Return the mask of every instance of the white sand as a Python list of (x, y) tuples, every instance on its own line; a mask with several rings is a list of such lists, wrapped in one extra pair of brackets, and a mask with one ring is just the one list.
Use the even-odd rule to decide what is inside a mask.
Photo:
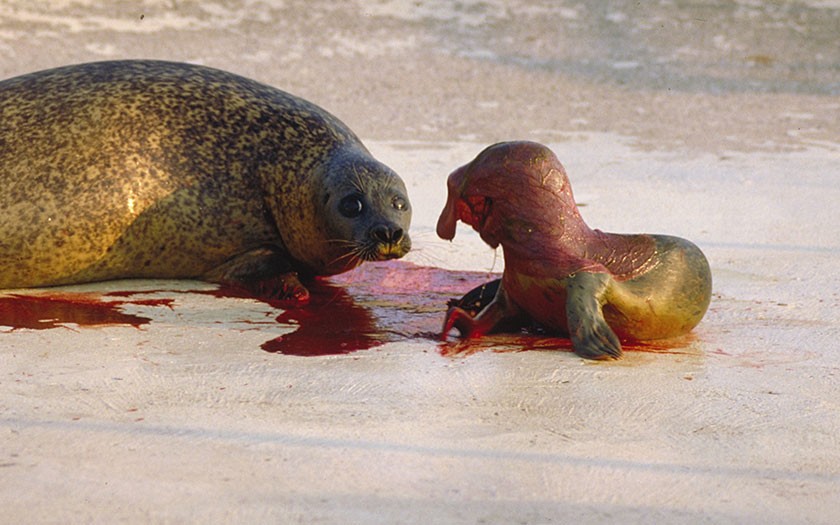
[(432, 340), (405, 337), (371, 350), (330, 357), (296, 357), (264, 353), (259, 346), (295, 327), (273, 321), (280, 312), (253, 300), (220, 299), (189, 292), (213, 287), (196, 283), (106, 283), (74, 290), (148, 290), (147, 298), (174, 298), (174, 306), (126, 306), (124, 311), (151, 317), (149, 325), (15, 330), (0, 332), (0, 521), (11, 523), (149, 522), (404, 523), (837, 523), (840, 518), (840, 233), (840, 83), (839, 6), (830, 2), (787, 4), (746, 2), (637, 8), (635, 2), (618, 2), (602, 9), (571, 3), (509, 2), (200, 2), (17, 2), (0, 5), (0, 72), (4, 77), (59, 64), (107, 58), (144, 56), (201, 62), (246, 74), (322, 103), (358, 131), (373, 152), (404, 176), (415, 210), (413, 263), (457, 270), (502, 271), (502, 260), (464, 227), (450, 244), (434, 238), (434, 223), (445, 198), (445, 176), (492, 141), (523, 138), (547, 142), (564, 162), (587, 223), (608, 231), (672, 233), (693, 240), (707, 253), (715, 278), (713, 303), (690, 344), (676, 353), (628, 352), (621, 362), (592, 364), (563, 351), (485, 352), (451, 359)]

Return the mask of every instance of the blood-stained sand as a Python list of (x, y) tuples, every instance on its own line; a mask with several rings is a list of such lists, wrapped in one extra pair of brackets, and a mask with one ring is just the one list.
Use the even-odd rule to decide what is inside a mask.
[[(10, 290), (0, 294), (0, 511), (5, 522), (558, 523), (836, 523), (840, 514), (840, 262), (840, 162), (839, 3), (826, 1), (757, 3), (468, 1), (280, 2), (239, 1), (106, 3), (84, 1), (38, 3), (11, 1), (0, 6), (0, 67), (3, 77), (72, 62), (140, 56), (203, 63), (239, 72), (311, 99), (338, 115), (359, 133), (374, 154), (404, 176), (414, 208), (412, 237), (417, 247), (405, 260), (369, 266), (316, 283), (311, 306), (295, 311), (198, 282), (123, 281), (45, 290)], [(463, 227), (452, 243), (436, 239), (433, 228), (445, 198), (445, 177), (493, 141), (532, 139), (549, 144), (565, 165), (585, 222), (604, 231), (668, 233), (691, 239), (708, 255), (714, 278), (713, 303), (701, 324), (685, 339), (630, 347), (621, 361), (592, 364), (573, 355), (567, 340), (517, 332), (465, 343), (437, 338), (447, 301), (502, 273), (503, 259)]]

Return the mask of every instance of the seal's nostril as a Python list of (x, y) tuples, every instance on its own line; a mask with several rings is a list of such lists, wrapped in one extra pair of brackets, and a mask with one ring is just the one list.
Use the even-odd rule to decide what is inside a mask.
[(383, 225), (380, 225), (373, 228), (370, 233), (373, 239), (382, 242), (389, 242), (388, 240), (389, 236), (389, 232), (387, 227)]
[(385, 225), (380, 225), (371, 229), (370, 235), (373, 239), (383, 243), (397, 243), (403, 238), (403, 229), (399, 228), (393, 229)]

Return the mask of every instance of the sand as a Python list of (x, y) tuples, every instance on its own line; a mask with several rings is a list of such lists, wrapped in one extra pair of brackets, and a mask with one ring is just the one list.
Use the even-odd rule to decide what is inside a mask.
[[(268, 342), (312, 326), (260, 301), (212, 295), (214, 286), (193, 282), (119, 282), (64, 288), (61, 293), (119, 303), (111, 312), (145, 320), (90, 326), (82, 317), (49, 329), (0, 327), (0, 521), (11, 523), (652, 523), (836, 523), (840, 518), (840, 233), (840, 123), (840, 2), (624, 2), (382, 1), (356, 2), (173, 1), (119, 2), (10, 0), (0, 7), (0, 77), (76, 62), (135, 57), (188, 61), (232, 70), (308, 98), (333, 112), (358, 132), (374, 154), (404, 176), (414, 208), (415, 250), (402, 262), (360, 270), (333, 280), (346, 306), (378, 345), (365, 349), (328, 345), (318, 357), (264, 352)], [(532, 139), (549, 144), (565, 165), (586, 223), (607, 231), (668, 233), (691, 239), (706, 252), (714, 274), (711, 310), (690, 337), (663, 348), (629, 349), (622, 361), (592, 364), (577, 357), (562, 343), (499, 337), (462, 355), (434, 339), (447, 298), (503, 271), (502, 258), (464, 226), (451, 243), (435, 239), (434, 225), (445, 198), (445, 177), (491, 142)]]

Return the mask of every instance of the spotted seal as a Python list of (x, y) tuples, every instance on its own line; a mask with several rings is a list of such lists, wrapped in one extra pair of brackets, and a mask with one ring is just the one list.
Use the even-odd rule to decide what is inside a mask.
[(190, 278), (238, 286), (263, 295), (305, 302), (309, 293), (298, 278), (341, 273), (363, 262), (403, 257), (410, 249), (408, 230), (411, 214), (406, 188), (398, 175), (374, 158), (346, 125), (318, 106), (270, 86), (216, 69), (174, 62), (131, 60), (88, 63), (32, 73), (0, 82), (0, 288), (37, 287), (127, 278)]
[[(510, 142), (489, 146), (468, 164), (454, 171), (448, 178), (448, 199), (437, 224), (438, 236), (452, 240), (458, 219), (472, 226), (491, 247), (503, 246), (505, 268), (498, 289), (494, 283), (484, 289), (493, 299), (482, 303), (480, 290), (475, 290), (446, 313), (443, 338), (454, 328), (469, 337), (481, 335), (518, 316), (524, 316), (545, 328), (569, 335), (577, 355), (592, 359), (618, 358), (621, 354), (621, 338), (636, 340), (660, 339), (684, 334), (697, 325), (708, 308), (711, 295), (711, 272), (705, 256), (692, 242), (674, 236), (641, 234), (612, 234), (589, 228), (580, 215), (564, 168), (551, 150), (534, 142)], [(481, 304), (475, 318), (461, 306), (477, 301)]]

